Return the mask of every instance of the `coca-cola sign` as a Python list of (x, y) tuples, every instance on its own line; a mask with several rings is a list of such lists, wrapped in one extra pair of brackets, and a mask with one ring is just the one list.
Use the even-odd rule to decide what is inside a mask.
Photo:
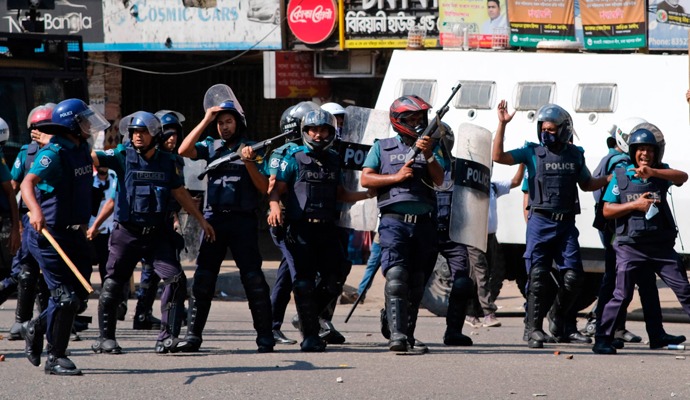
[(287, 12), (289, 27), (297, 39), (307, 44), (315, 44), (320, 43), (327, 39), (333, 32), (336, 26), (338, 14), (336, 4), (334, 0), (291, 0), (288, 5)]

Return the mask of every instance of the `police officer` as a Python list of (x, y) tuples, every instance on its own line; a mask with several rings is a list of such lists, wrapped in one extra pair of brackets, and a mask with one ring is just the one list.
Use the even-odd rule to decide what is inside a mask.
[(446, 163), (444, 170), (444, 184), (436, 190), (437, 208), (438, 240), (438, 253), (446, 259), (451, 273), (452, 286), (449, 296), (446, 320), (446, 330), (443, 338), (444, 344), (454, 346), (470, 346), (474, 343), (471, 338), (462, 333), (468, 302), (472, 298), (474, 291), (474, 284), (469, 275), (469, 268), (468, 249), (466, 245), (452, 241), (449, 236), (450, 219), (453, 190), (454, 164), (451, 151), (454, 143), (454, 137), (451, 128), (446, 123), (441, 123), (441, 143)]
[[(616, 269), (616, 254), (612, 244), (615, 230), (615, 221), (604, 219), (603, 212), (604, 202), (602, 198), (608, 186), (601, 189), (593, 192), (595, 203), (595, 217), (593, 225), (598, 231), (604, 250), (605, 269), (598, 294), (597, 302), (594, 312), (594, 328), (596, 324), (596, 320), (600, 319), (604, 306), (611, 299), (615, 287)], [(614, 125), (607, 140), (608, 153), (602, 159), (593, 172), (594, 177), (611, 174), (617, 168), (625, 168), (630, 162), (627, 140), (632, 130), (638, 125), (647, 122), (641, 118), (634, 117), (625, 119), (618, 125)], [(623, 341), (636, 343), (641, 342), (642, 338), (625, 329), (627, 311), (620, 319), (615, 331), (615, 338)], [(647, 287), (642, 287), (643, 292)]]
[(110, 239), (110, 254), (107, 265), (107, 273), (99, 299), (98, 314), (100, 335), (92, 346), (93, 352), (118, 354), (122, 351), (115, 338), (117, 305), (121, 302), (122, 289), (128, 283), (136, 265), (143, 257), (150, 257), (155, 271), (164, 282), (165, 288), (161, 298), (161, 328), (155, 347), (156, 353), (165, 353), (174, 345), (181, 328), (184, 300), (186, 296), (186, 279), (177, 256), (172, 228), (166, 221), (170, 198), (174, 197), (189, 214), (199, 220), (207, 240), (214, 240), (214, 230), (203, 218), (186, 189), (182, 186), (183, 180), (179, 173), (175, 159), (171, 153), (160, 151), (157, 146), (163, 133), (160, 122), (152, 113), (139, 111), (121, 119), (120, 130), (128, 133), (128, 139), (125, 145), (119, 144), (116, 149), (93, 153), (94, 163), (114, 170), (118, 178), (119, 188), (115, 214), (116, 223)]
[[(337, 213), (336, 202), (354, 202), (370, 197), (369, 192), (349, 192), (341, 186), (340, 157), (331, 149), (335, 136), (337, 123), (334, 116), (322, 109), (308, 112), (302, 119), (301, 126), (303, 145), (296, 148), (284, 157), (270, 195), (268, 224), (272, 226), (285, 225), (285, 244), (294, 261), (293, 282), (295, 300), (303, 338), (300, 347), (303, 352), (323, 352), (327, 344), (319, 335), (319, 314), (342, 289), (344, 274), (342, 270), (344, 255), (335, 227)], [(284, 219), (279, 202), (283, 194), (287, 195)], [(320, 277), (318, 285), (314, 282), (318, 273)]]
[[(11, 224), (9, 239), (9, 244), (3, 240), (2, 248), (0, 248), (0, 259), (3, 265), (0, 266), (0, 270), (4, 268), (10, 269), (8, 276), (0, 281), (0, 305), (17, 290), (17, 278), (10, 267), (9, 258), (16, 253), (20, 246), (19, 219), (17, 204), (14, 191), (11, 184), (11, 177), (1, 150), (0, 152), (2, 169), (0, 178), (4, 196), (0, 196), (0, 210), (2, 214), (0, 217), (0, 225), (6, 226), (7, 221), (2, 221), (7, 215)], [(0, 147), (9, 139), (10, 132), (8, 124), (0, 117)], [(6, 276), (3, 271), (2, 276)]]
[[(276, 280), (271, 292), (272, 321), (272, 331), (276, 344), (297, 344), (296, 340), (287, 338), (281, 330), (287, 306), (290, 300), (292, 289), (292, 282), (293, 278), (290, 271), (294, 271), (294, 261), (285, 244), (285, 231), (282, 225), (270, 226), (271, 237), (281, 252), (282, 256), (276, 275)], [(275, 178), (278, 172), (280, 163), (287, 153), (302, 144), (300, 129), (301, 119), (307, 112), (320, 109), (318, 105), (310, 101), (305, 101), (286, 109), (281, 116), (280, 125), (281, 133), (287, 134), (286, 143), (272, 152), (268, 162), (269, 178), (269, 194), (275, 182)]]
[(87, 281), (91, 273), (91, 262), (88, 252), (83, 251), (88, 246), (82, 226), (88, 223), (91, 211), (91, 202), (83, 200), (85, 194), (90, 194), (92, 183), (92, 163), (86, 138), (92, 133), (105, 129), (109, 124), (102, 116), (78, 99), (68, 99), (57, 104), (53, 111), (50, 123), (38, 124), (40, 130), (53, 135), (49, 144), (38, 152), (34, 163), (21, 183), (21, 196), (30, 213), (29, 221), (28, 248), (38, 263), (51, 294), (48, 307), (39, 317), (24, 324), (23, 331), (27, 346), (26, 354), (32, 365), (39, 366), (43, 343), (43, 334), (46, 333), (48, 358), (45, 364), (45, 373), (60, 375), (80, 375), (81, 372), (67, 356), (67, 349), (74, 319), (88, 294), (41, 231), (46, 228)]
[[(21, 340), (21, 328), (23, 323), (31, 320), (35, 301), (38, 295), (39, 313), (48, 307), (49, 293), (45, 281), (41, 276), (39, 265), (28, 249), (29, 217), (25, 214), (28, 210), (24, 202), (20, 201), (19, 210), (23, 227), (21, 245), (12, 261), (12, 275), (17, 283), (17, 303), (15, 311), (15, 322), (10, 329), (8, 340)], [(14, 192), (18, 192), (21, 183), (25, 175), (30, 169), (41, 146), (38, 141), (32, 139), (32, 142), (20, 148), (11, 171), (12, 180), (11, 184)], [(32, 137), (40, 141), (41, 136), (48, 136), (35, 129), (38, 123), (51, 121), (54, 104), (38, 106), (31, 111), (27, 119), (27, 127), (30, 131)]]
[[(435, 219), (436, 200), (433, 187), (442, 185), (444, 177), (443, 167), (444, 162), (440, 151), (434, 151), (433, 139), (427, 136), (418, 138), (428, 124), (428, 112), (431, 107), (427, 102), (415, 95), (405, 95), (392, 102), (389, 113), (391, 123), (397, 136), (375, 142), (365, 160), (361, 178), (361, 186), (377, 190), (379, 208), (381, 213), (379, 231), (382, 256), (381, 269), (386, 279), (385, 290), (387, 320), (391, 334), (388, 345), (390, 351), (406, 351), (410, 348), (423, 352), (427, 351), (426, 346), (414, 337), (419, 306), (423, 296), (426, 280), (434, 266), (437, 243), (437, 226)], [(422, 151), (414, 158), (406, 162), (406, 156), (415, 146)]]
[(690, 286), (679, 256), (674, 249), (677, 230), (672, 213), (667, 201), (667, 194), (671, 185), (680, 186), (688, 180), (688, 174), (662, 163), (665, 143), (656, 139), (655, 131), (661, 134), (657, 127), (649, 123), (639, 125), (632, 131), (628, 141), (631, 164), (624, 168), (617, 168), (603, 198), (604, 203), (603, 216), (609, 219), (615, 218), (616, 281), (612, 297), (603, 307), (601, 317), (598, 321), (593, 352), (599, 354), (617, 354), (613, 344), (615, 330), (623, 318), (634, 293), (635, 284), (640, 288), (640, 295), (651, 349), (661, 348), (671, 344), (680, 344), (686, 340), (685, 336), (668, 335), (663, 328), (661, 311), (656, 284), (655, 273), (672, 289), (685, 312), (690, 316)]
[[(183, 141), (179, 150), (180, 155), (196, 160), (205, 160), (210, 163), (220, 157), (237, 152), (241, 153), (241, 159), (223, 164), (209, 172), (204, 216), (217, 232), (218, 238), (217, 242), (203, 242), (200, 246), (192, 291), (186, 337), (173, 351), (197, 352), (202, 342), (202, 333), (207, 321), (221, 264), (229, 246), (236, 262), (247, 297), (257, 335), (256, 343), (260, 352), (272, 352), (275, 343), (271, 328), (271, 310), (269, 288), (261, 268), (262, 260), (258, 246), (258, 220), (256, 212), (260, 196), (268, 190), (268, 179), (264, 172), (263, 159), (252, 150), (250, 141), (244, 135), (247, 128), (244, 114), (240, 105), (234, 101), (229, 100), (207, 109), (205, 116)], [(208, 126), (215, 122), (221, 139), (214, 140), (211, 136), (197, 143), (200, 136)]]
[[(580, 291), (584, 275), (578, 240), (579, 233), (575, 225), (575, 216), (580, 210), (577, 194), (577, 186), (586, 191), (593, 191), (604, 186), (610, 176), (593, 178), (586, 166), (583, 150), (569, 143), (573, 133), (573, 124), (570, 115), (558, 105), (548, 104), (541, 107), (537, 114), (537, 133), (540, 144), (530, 143), (524, 147), (505, 152), (503, 146), (505, 128), (515, 114), (507, 112), (507, 101), (501, 100), (498, 107), (499, 122), (492, 150), (493, 161), (510, 165), (525, 163), (528, 173), (529, 212), (527, 224), (526, 250), (524, 254), (528, 276), (528, 286), (526, 327), (529, 348), (541, 348), (547, 339), (542, 327), (544, 317), (551, 304), (553, 294), (549, 288), (553, 260), (559, 266), (561, 283), (556, 298), (558, 305), (558, 320), (562, 321), (575, 305), (575, 301)], [(563, 327), (557, 333), (560, 340), (568, 341), (569, 336), (580, 332), (565, 332)]]
[[(136, 292), (137, 301), (132, 328), (136, 330), (145, 330), (160, 329), (161, 321), (152, 315), (152, 309), (158, 290), (160, 278), (155, 272), (150, 259), (144, 258), (142, 262), (142, 270), (139, 287)], [(180, 113), (168, 110), (159, 110), (155, 115), (160, 119), (163, 131), (160, 141), (159, 150), (173, 154), (180, 176), (183, 176), (184, 160), (176, 153), (183, 138), (183, 128), (184, 116)], [(181, 251), (184, 247), (184, 239), (180, 234), (179, 212), (182, 208), (172, 197), (168, 206), (169, 213), (167, 221), (173, 229), (178, 258)], [(187, 318), (183, 312), (183, 322)]]

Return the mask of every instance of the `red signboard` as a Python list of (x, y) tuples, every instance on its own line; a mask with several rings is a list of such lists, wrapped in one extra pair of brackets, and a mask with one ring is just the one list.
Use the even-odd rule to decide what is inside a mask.
[(313, 52), (276, 52), (275, 57), (275, 66), (276, 98), (300, 98), (327, 97), (331, 94), (328, 80), (314, 77)]
[(334, 0), (291, 0), (288, 5), (287, 12), (287, 19), (289, 27), (297, 39), (307, 44), (317, 44), (326, 40), (333, 32), (336, 26), (338, 15), (336, 4)]

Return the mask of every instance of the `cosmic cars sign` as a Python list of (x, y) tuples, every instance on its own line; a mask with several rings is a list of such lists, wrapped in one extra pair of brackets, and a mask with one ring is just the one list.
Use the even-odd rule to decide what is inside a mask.
[(315, 44), (323, 42), (332, 34), (335, 29), (338, 15), (337, 11), (336, 4), (333, 0), (293, 0), (289, 2), (287, 10), (287, 21), (290, 29), (297, 39), (307, 44)]

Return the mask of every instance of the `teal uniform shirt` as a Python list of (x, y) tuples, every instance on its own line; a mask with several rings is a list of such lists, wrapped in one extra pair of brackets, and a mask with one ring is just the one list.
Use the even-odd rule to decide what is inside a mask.
[[(428, 213), (433, 211), (433, 207), (431, 207), (427, 204), (418, 202), (399, 202), (386, 207), (386, 211), (402, 214), (414, 214), (419, 215)], [(368, 153), (363, 165), (363, 168), (371, 168), (377, 173), (379, 173), (380, 167), (380, 144), (376, 140)], [(441, 167), (441, 168), (445, 170), (446, 164), (440, 145), (436, 145), (433, 152), (434, 157)], [(395, 138), (399, 141), (401, 141), (400, 134)]]
[[(37, 188), (47, 193), (52, 193), (61, 182), (63, 174), (59, 153), (55, 149), (55, 145), (67, 149), (74, 149), (80, 146), (88, 146), (87, 143), (76, 144), (66, 138), (56, 135), (54, 135), (51, 139), (49, 144), (40, 149), (37, 154), (34, 162), (28, 172), (39, 177), (42, 180), (37, 184)], [(87, 171), (82, 172), (92, 175), (92, 167)]]
[[(617, 177), (615, 173), (613, 173), (612, 178), (602, 199), (604, 202), (615, 203), (621, 203), (620, 198), (620, 194), (618, 186)], [(626, 175), (630, 178), (632, 183), (643, 183), (644, 181), (640, 178), (634, 177), (635, 173), (635, 167), (633, 164), (629, 164), (626, 168)], [(663, 162), (660, 169), (669, 169), (668, 165)], [(669, 182), (670, 185), (675, 185), (671, 182)]]
[(10, 172), (11, 179), (17, 182), (21, 182), (26, 174), (26, 162), (28, 147), (30, 145), (23, 145), (18, 153), (12, 168)]
[(273, 176), (277, 176), (282, 159), (295, 148), (301, 146), (297, 143), (292, 141), (284, 144), (272, 152), (267, 166), (268, 171), (269, 175)]
[[(126, 163), (126, 147), (120, 143), (116, 148), (105, 151), (97, 151), (96, 153), (100, 166), (108, 168), (112, 170), (116, 173), (118, 181), (118, 190), (121, 190), (124, 186)], [(176, 171), (170, 183), (170, 188), (174, 190), (184, 185), (184, 178), (181, 172), (177, 166)], [(159, 157), (170, 158), (174, 162), (177, 155), (156, 149), (152, 159)]]

